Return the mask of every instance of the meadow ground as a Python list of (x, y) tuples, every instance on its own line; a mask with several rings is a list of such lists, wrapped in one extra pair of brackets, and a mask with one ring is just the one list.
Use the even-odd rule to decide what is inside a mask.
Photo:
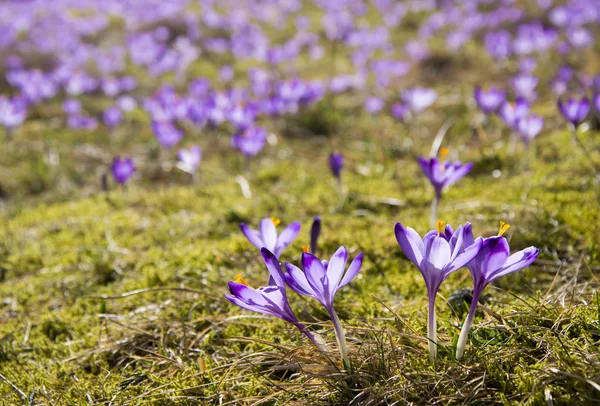
[[(296, 116), (269, 123), (273, 141), (246, 170), (244, 162), (229, 151), (228, 134), (217, 131), (192, 135), (202, 142), (205, 157), (196, 180), (164, 161), (173, 161), (170, 152), (158, 151), (145, 117), (135, 113), (111, 135), (102, 129), (87, 133), (64, 129), (51, 120), (53, 107), (38, 107), (11, 141), (2, 141), (0, 164), (1, 209), (0, 214), (0, 404), (106, 405), (167, 404), (237, 405), (512, 404), (591, 404), (600, 402), (600, 210), (599, 182), (600, 142), (597, 121), (579, 135), (596, 165), (570, 138), (553, 100), (542, 96), (534, 109), (546, 117), (546, 127), (528, 151), (521, 146), (514, 157), (507, 154), (509, 134), (496, 119), (482, 127), (470, 97), (475, 82), (501, 80), (506, 72), (472, 46), (459, 59), (442, 52), (405, 78), (433, 88), (441, 95), (437, 103), (409, 126), (384, 115), (368, 116), (351, 96), (324, 100)], [(264, 284), (267, 272), (258, 255), (239, 230), (240, 221), (256, 226), (260, 218), (274, 215), (285, 224), (298, 220), (303, 226), (299, 237), (280, 258), (297, 264), (313, 218), (319, 214), (324, 222), (319, 254), (328, 258), (341, 244), (348, 247), (351, 258), (363, 251), (366, 260), (358, 277), (336, 297), (336, 308), (348, 334), (352, 373), (340, 374), (337, 354), (319, 354), (297, 330), (280, 320), (241, 310), (224, 299), (228, 282), (240, 274), (253, 286)], [(486, 291), (486, 300), (475, 320), (465, 357), (459, 362), (452, 357), (468, 303), (471, 277), (466, 268), (452, 275), (442, 287), (437, 302), (440, 343), (439, 358), (434, 366), (428, 362), (426, 334), (427, 297), (421, 275), (402, 253), (393, 235), (397, 220), (424, 233), (429, 229), (429, 207), (433, 192), (416, 163), (416, 156), (428, 155), (434, 136), (447, 124), (444, 143), (453, 158), (475, 162), (470, 174), (448, 190), (440, 206), (440, 218), (455, 226), (470, 220), (477, 235), (494, 235), (501, 220), (513, 225), (507, 234), (514, 251), (534, 244), (542, 253), (531, 267), (501, 279)], [(141, 162), (136, 178), (125, 187), (102, 191), (100, 178), (115, 151), (127, 151)], [(317, 302), (290, 295), (293, 310), (330, 343), (336, 342), (327, 314)], [(326, 163), (331, 144), (344, 150), (346, 161), (343, 176), (347, 196), (341, 202)], [(237, 176), (247, 178), (251, 195), (244, 198)], [(200, 73), (211, 70), (206, 60), (196, 67)]]

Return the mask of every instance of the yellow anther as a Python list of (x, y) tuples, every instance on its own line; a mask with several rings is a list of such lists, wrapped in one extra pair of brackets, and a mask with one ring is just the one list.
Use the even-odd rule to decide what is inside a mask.
[(310, 250), (308, 245), (302, 245), (302, 247), (301, 247), (303, 251), (303, 252), (308, 253), (309, 253)]
[(271, 217), (270, 218), (271, 220), (276, 227), (281, 223), (281, 220), (279, 218)]
[(437, 220), (437, 236), (439, 237), (444, 227), (445, 223), (445, 222), (441, 220)]
[(450, 151), (449, 148), (443, 147), (439, 149), (439, 155), (442, 160), (444, 160)]
[(508, 224), (502, 221), (500, 221), (500, 226), (498, 236), (502, 236), (511, 226)]
[(236, 283), (242, 284), (247, 286), (250, 287), (251, 287), (248, 282), (247, 283), (241, 275), (242, 274), (237, 274), (236, 279), (233, 281)]

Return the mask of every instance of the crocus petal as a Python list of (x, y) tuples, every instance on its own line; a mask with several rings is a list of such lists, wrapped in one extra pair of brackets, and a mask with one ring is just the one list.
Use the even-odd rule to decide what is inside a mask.
[(400, 247), (409, 260), (414, 263), (419, 268), (423, 260), (425, 250), (423, 242), (417, 232), (410, 227), (404, 227), (399, 221), (395, 227), (395, 233), (397, 241)]
[(286, 262), (285, 265), (287, 272), (285, 279), (288, 285), (294, 291), (299, 294), (308, 296), (315, 297), (312, 287), (308, 283), (305, 273), (300, 269), (294, 265)]
[(468, 222), (464, 225), (463, 232), (463, 245), (466, 247), (473, 245), (474, 241), (474, 238), (472, 230), (472, 223)]
[(286, 227), (277, 238), (275, 249), (275, 256), (279, 257), (282, 251), (293, 242), (299, 233), (301, 227), (299, 222), (293, 222)]
[(451, 254), (449, 243), (445, 239), (437, 236), (429, 240), (429, 243), (426, 248), (426, 256), (425, 258), (427, 265), (428, 270), (435, 270), (439, 271), (443, 269), (449, 262)]
[(280, 287), (284, 287), (285, 285), (284, 277), (278, 259), (265, 247), (261, 248), (261, 253), (264, 261), (270, 273), (270, 275), (273, 280), (274, 284)]
[(268, 303), (261, 294), (252, 288), (240, 283), (232, 282), (228, 282), (230, 293), (244, 302), (250, 305), (264, 306), (268, 305)]
[(461, 253), (457, 257), (450, 265), (449, 263), (448, 271), (449, 273), (459, 269), (468, 264), (479, 252), (483, 243), (483, 239), (480, 237), (478, 237), (473, 244), (468, 247)]
[(510, 255), (510, 249), (507, 240), (503, 237), (492, 237), (484, 240), (480, 252), (485, 250), (485, 258), (483, 261), (481, 266), (482, 270), (485, 274), (486, 280), (489, 275), (503, 268), (503, 267)]
[(454, 261), (463, 248), (463, 244), (464, 234), (463, 226), (461, 224), (458, 228), (454, 234), (452, 234), (449, 243), (451, 250), (451, 254), (450, 261)]
[(277, 234), (275, 225), (270, 218), (265, 218), (260, 221), (260, 232), (261, 236), (266, 248), (268, 248), (271, 252), (275, 251), (277, 240)]
[(308, 282), (317, 299), (326, 307), (330, 305), (329, 286), (329, 282), (326, 271), (321, 262), (318, 258), (308, 253), (302, 253), (302, 265)]
[(338, 290), (344, 286), (351, 282), (351, 281), (359, 272), (362, 265), (363, 259), (363, 254), (361, 251), (354, 259), (351, 263), (347, 271), (338, 286)]
[(329, 282), (329, 291), (330, 297), (333, 297), (340, 281), (341, 280), (345, 270), (348, 255), (347, 250), (344, 246), (341, 246), (333, 255), (330, 260), (327, 267), (327, 275)]
[(260, 249), (260, 248), (264, 247), (264, 243), (258, 231), (254, 230), (247, 225), (241, 222), (240, 227), (240, 228), (242, 232), (251, 244)]
[(502, 276), (506, 275), (524, 268), (532, 264), (536, 260), (539, 253), (539, 249), (535, 247), (531, 246), (516, 253), (510, 256), (505, 263), (503, 268), (499, 271), (495, 272), (488, 278), (490, 282)]

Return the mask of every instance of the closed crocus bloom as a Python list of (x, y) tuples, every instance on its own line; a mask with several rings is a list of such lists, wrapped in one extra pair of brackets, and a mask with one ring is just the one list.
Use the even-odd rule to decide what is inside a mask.
[(575, 127), (578, 127), (585, 119), (590, 109), (590, 101), (585, 97), (579, 100), (569, 98), (565, 103), (561, 100), (558, 101), (558, 106), (559, 110), (565, 119)]
[(542, 117), (532, 114), (517, 120), (517, 130), (519, 135), (525, 144), (527, 145), (539, 134), (542, 129), (544, 124), (544, 120)]
[(152, 124), (153, 131), (161, 146), (166, 148), (170, 148), (176, 145), (183, 137), (183, 132), (177, 128), (174, 124), (169, 121), (154, 121)]
[(245, 235), (249, 242), (259, 249), (265, 247), (270, 251), (278, 258), (279, 258), (284, 249), (294, 241), (299, 233), (301, 227), (299, 222), (290, 223), (278, 236), (276, 228), (280, 223), (279, 219), (272, 217), (270, 218), (264, 218), (260, 221), (259, 230), (255, 230), (244, 223), (240, 223), (240, 228), (243, 234)]
[(133, 162), (131, 158), (124, 158), (116, 157), (113, 161), (111, 168), (111, 173), (115, 181), (120, 184), (125, 184), (128, 180), (135, 172), (135, 167)]
[(311, 227), (310, 236), (310, 253), (314, 255), (316, 255), (316, 254), (318, 247), (318, 241), (321, 230), (321, 220), (320, 216), (315, 216)]
[(331, 153), (329, 156), (329, 165), (331, 172), (337, 179), (341, 179), (341, 171), (343, 167), (343, 165), (344, 159), (342, 154), (338, 153)]
[(362, 265), (363, 257), (362, 252), (357, 255), (346, 270), (348, 255), (347, 249), (342, 246), (334, 253), (329, 262), (323, 261), (311, 254), (304, 252), (301, 258), (302, 270), (291, 263), (285, 263), (287, 272), (284, 276), (288, 285), (293, 290), (299, 294), (314, 298), (324, 306), (330, 317), (334, 326), (337, 341), (343, 364), (346, 368), (350, 367), (345, 338), (344, 330), (334, 308), (334, 299), (337, 292), (344, 286), (350, 283), (353, 278), (358, 274)]
[[(484, 288), (499, 277), (515, 272), (528, 266), (534, 262), (539, 253), (539, 249), (533, 246), (526, 248), (510, 256), (509, 242), (502, 236), (510, 226), (504, 222), (500, 222), (499, 236), (484, 238), (476, 256), (466, 265), (473, 276), (473, 291), (470, 310), (466, 320), (463, 325), (457, 346), (456, 358), (460, 359), (464, 353), (465, 345), (468, 337), (468, 333), (476, 311), (478, 301)], [(476, 245), (481, 238), (474, 240), (471, 224), (466, 224), (463, 243), (467, 250), (470, 246)]]
[(428, 318), (428, 332), (430, 357), (432, 361), (436, 358), (437, 348), (435, 301), (437, 293), (444, 280), (453, 272), (468, 264), (478, 253), (483, 242), (481, 237), (465, 248), (463, 247), (465, 236), (465, 226), (459, 226), (454, 232), (451, 227), (444, 228), (444, 222), (437, 220), (437, 231), (431, 231), (423, 238), (413, 229), (405, 226), (398, 222), (395, 227), (395, 233), (398, 244), (407, 257), (420, 270), (426, 285), (429, 303)]
[(235, 281), (229, 282), (229, 288), (230, 294), (225, 294), (226, 298), (233, 303), (243, 308), (255, 312), (275, 316), (292, 324), (296, 327), (314, 343), (319, 346), (313, 335), (300, 323), (290, 307), (287, 297), (284, 276), (277, 258), (267, 248), (261, 248), (261, 254), (270, 274), (269, 285), (256, 289), (252, 288), (239, 274)]
[(488, 89), (487, 91), (482, 89), (480, 86), (477, 86), (474, 91), (474, 97), (478, 106), (484, 113), (488, 114), (496, 111), (505, 100), (506, 98), (506, 92), (502, 90), (497, 89), (493, 87)]

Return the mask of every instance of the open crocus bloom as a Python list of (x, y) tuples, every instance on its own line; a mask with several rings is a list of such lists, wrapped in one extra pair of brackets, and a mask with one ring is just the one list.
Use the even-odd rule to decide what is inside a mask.
[[(485, 238), (478, 253), (467, 266), (472, 275), (474, 284), (470, 310), (466, 320), (463, 325), (457, 346), (456, 357), (458, 360), (462, 357), (471, 324), (477, 308), (477, 304), (482, 292), (487, 285), (498, 278), (505, 275), (515, 272), (528, 266), (535, 261), (539, 253), (539, 249), (532, 246), (524, 249), (510, 256), (510, 250), (508, 242), (502, 235), (510, 226), (501, 221), (499, 236)], [(476, 244), (476, 240), (481, 240), (481, 237), (474, 241), (471, 224), (465, 225), (464, 240), (464, 246), (468, 247)]]
[(430, 231), (422, 239), (415, 230), (398, 222), (395, 227), (395, 233), (398, 244), (409, 260), (419, 268), (426, 285), (429, 303), (428, 320), (428, 331), (430, 359), (434, 361), (437, 353), (436, 321), (435, 310), (435, 299), (440, 286), (449, 275), (469, 263), (477, 255), (482, 245), (483, 241), (480, 237), (464, 249), (463, 245), (465, 234), (465, 228), (461, 225), (454, 232), (451, 227), (444, 228), (444, 222), (438, 221), (437, 231)]
[(571, 98), (565, 102), (561, 101), (558, 101), (558, 106), (559, 110), (565, 119), (571, 123), (575, 128), (584, 121), (590, 109), (590, 103), (588, 99), (584, 97), (580, 100), (576, 100)]
[(236, 281), (229, 282), (229, 286), (230, 294), (225, 294), (226, 298), (233, 303), (245, 309), (252, 311), (277, 317), (294, 325), (312, 341), (316, 344), (319, 345), (312, 334), (300, 323), (291, 308), (288, 302), (285, 285), (284, 276), (277, 258), (266, 248), (262, 248), (261, 253), (264, 261), (270, 273), (269, 285), (255, 289), (249, 286), (239, 274)]
[(496, 111), (505, 100), (506, 98), (506, 92), (502, 90), (497, 89), (493, 87), (487, 90), (483, 90), (480, 86), (477, 86), (474, 91), (474, 97), (478, 106), (484, 113), (488, 114)]
[(334, 309), (334, 298), (339, 289), (348, 284), (358, 273), (362, 265), (363, 253), (358, 254), (351, 263), (346, 272), (346, 266), (348, 255), (347, 249), (342, 246), (334, 253), (329, 262), (319, 260), (316, 256), (305, 252), (301, 256), (302, 270), (289, 262), (285, 264), (287, 272), (284, 276), (289, 287), (300, 295), (313, 297), (323, 305), (329, 314), (335, 330), (338, 346), (344, 366), (348, 369), (350, 366), (343, 327)]
[(284, 249), (292, 243), (298, 235), (301, 226), (299, 222), (294, 222), (289, 225), (278, 235), (277, 233), (276, 226), (280, 224), (280, 219), (270, 218), (264, 218), (260, 221), (259, 230), (255, 230), (243, 223), (240, 224), (241, 231), (252, 244), (259, 249), (265, 247), (274, 254), (276, 258), (279, 258)]

